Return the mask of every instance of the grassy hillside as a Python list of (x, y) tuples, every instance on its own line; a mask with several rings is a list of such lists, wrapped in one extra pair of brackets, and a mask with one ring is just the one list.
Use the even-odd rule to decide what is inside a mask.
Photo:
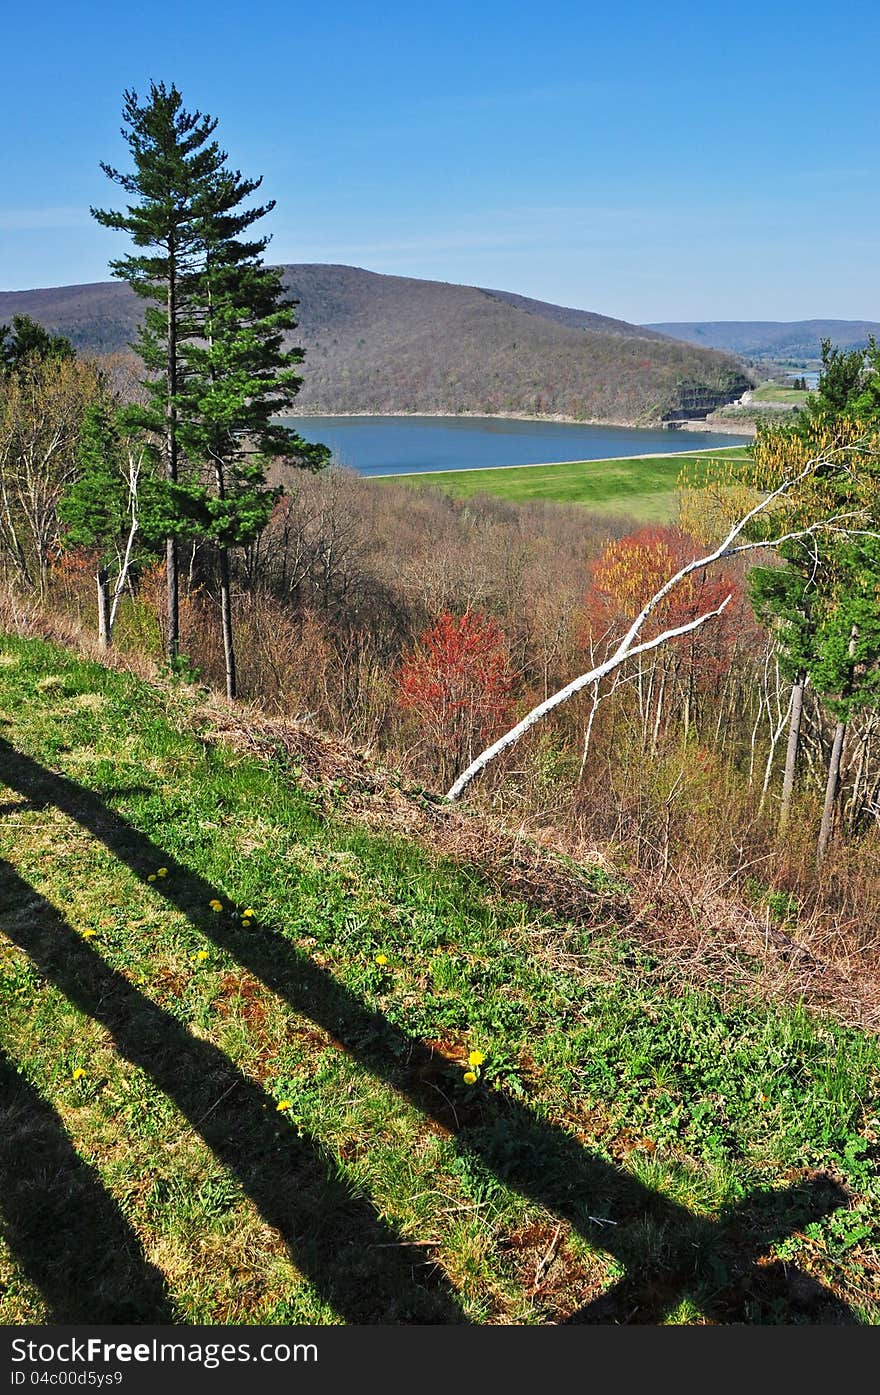
[(780, 384), (769, 381), (761, 384), (751, 392), (751, 401), (761, 403), (778, 403), (785, 406), (796, 407), (804, 406), (810, 394), (804, 390), (782, 386)]
[[(647, 458), (640, 457), (520, 467), (433, 472), (393, 477), (395, 481), (416, 487), (433, 486), (457, 498), (466, 498), (486, 494), (517, 503), (533, 499), (586, 505), (592, 512), (625, 516), (641, 522), (668, 522), (678, 516), (678, 480), (685, 463), (705, 459), (710, 462), (720, 451), (680, 453)], [(744, 453), (745, 447), (720, 448), (725, 456)]]
[[(302, 411), (320, 414), (375, 412), (511, 413), (566, 416), (575, 419), (644, 423), (683, 411), (698, 412), (735, 398), (750, 384), (740, 365), (729, 356), (675, 342), (621, 321), (480, 288), (377, 274), (353, 267), (305, 264), (285, 267), (286, 284), (299, 303), (297, 339), (307, 350), (304, 385), (297, 404)], [(81, 347), (103, 351), (125, 348), (133, 339), (141, 304), (125, 285), (100, 284), (51, 290), (0, 293), (0, 323), (17, 313), (28, 313)]]
[[(365, 763), (304, 733), (290, 743), (196, 707), (200, 695), (110, 671), (35, 639), (6, 638), (0, 656), (0, 778), (3, 782), (0, 953), (3, 1094), (0, 1098), (0, 1321), (328, 1323), (877, 1322), (877, 1118), (872, 1115), (880, 1060), (877, 1040), (791, 1005), (758, 1002), (749, 971), (723, 994), (686, 984), (676, 957), (647, 951), (629, 917), (627, 886), (603, 871), (580, 869), (391, 785)], [(239, 732), (234, 746), (216, 740), (217, 723)]]

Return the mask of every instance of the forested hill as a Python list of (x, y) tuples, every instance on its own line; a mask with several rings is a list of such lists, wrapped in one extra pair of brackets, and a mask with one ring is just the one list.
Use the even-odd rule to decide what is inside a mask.
[(827, 338), (837, 347), (844, 350), (866, 346), (869, 336), (880, 337), (880, 323), (858, 320), (814, 319), (796, 322), (755, 322), (743, 321), (659, 323), (642, 328), (696, 344), (721, 350), (754, 359), (769, 358), (819, 359), (822, 340)]
[[(531, 413), (639, 424), (681, 414), (699, 415), (739, 396), (750, 384), (740, 364), (729, 355), (671, 340), (655, 332), (590, 312), (551, 305), (508, 292), (379, 274), (347, 266), (309, 264), (284, 267), (286, 282), (299, 304), (296, 338), (306, 349), (305, 381), (297, 403), (302, 412), (410, 412)], [(0, 294), (0, 324), (23, 312), (83, 348), (104, 352), (124, 349), (133, 339), (141, 304), (126, 285), (116, 282)]]

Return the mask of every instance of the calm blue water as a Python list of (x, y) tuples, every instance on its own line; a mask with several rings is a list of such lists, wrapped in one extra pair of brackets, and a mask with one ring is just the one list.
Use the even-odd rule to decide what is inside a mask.
[(302, 417), (295, 417), (291, 423), (306, 441), (328, 444), (338, 462), (369, 476), (599, 459), (708, 449), (746, 443), (747, 437), (705, 432), (652, 430), (489, 418), (429, 417)]

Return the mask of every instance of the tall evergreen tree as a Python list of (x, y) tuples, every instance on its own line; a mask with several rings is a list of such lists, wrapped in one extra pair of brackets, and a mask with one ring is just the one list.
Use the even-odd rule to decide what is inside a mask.
[(880, 346), (871, 335), (864, 357), (864, 368), (859, 389), (855, 395), (852, 405), (853, 412), (860, 420), (875, 424), (880, 423)]
[(102, 164), (108, 176), (141, 201), (123, 213), (91, 210), (101, 224), (129, 234), (137, 247), (149, 249), (111, 262), (112, 270), (150, 302), (136, 346), (149, 372), (150, 405), (141, 414), (141, 425), (164, 435), (167, 489), (149, 490), (142, 520), (146, 536), (165, 536), (168, 580), (168, 656), (173, 663), (179, 651), (177, 548), (181, 537), (202, 537), (217, 545), (228, 695), (236, 695), (229, 550), (252, 542), (268, 520), (275, 494), (266, 484), (265, 469), (269, 457), (315, 470), (330, 458), (326, 447), (310, 445), (271, 420), (292, 403), (300, 386), (301, 348), (284, 348), (284, 335), (295, 327), (294, 305), (284, 298), (280, 272), (261, 263), (269, 238), (242, 239), (248, 228), (275, 205), (243, 206), (263, 182), (227, 168), (227, 155), (213, 138), (217, 119), (185, 111), (177, 88), (153, 83), (148, 103), (141, 105), (134, 92), (126, 92), (123, 133), (133, 156), (134, 172), (128, 175)]
[[(748, 580), (754, 608), (763, 619), (776, 621), (781, 666), (792, 683), (791, 712), (779, 825), (784, 832), (790, 817), (805, 687), (809, 680), (837, 717), (827, 772), (825, 803), (818, 844), (818, 862), (823, 860), (829, 844), (839, 792), (841, 764), (849, 714), (875, 699), (873, 671), (877, 660), (877, 629), (865, 608), (865, 588), (876, 610), (878, 579), (876, 547), (833, 533), (784, 543), (776, 550), (782, 565), (753, 568)], [(854, 444), (860, 436), (880, 425), (880, 415), (873, 395), (877, 381), (877, 349), (840, 351), (824, 340), (822, 347), (823, 369), (817, 389), (790, 428), (771, 427), (760, 433), (755, 452), (759, 488), (769, 482), (761, 479), (761, 463), (768, 461), (772, 471), (834, 444)], [(816, 472), (804, 497), (791, 496), (786, 507), (794, 510), (793, 525), (802, 506), (815, 516), (860, 513), (872, 521), (877, 520), (877, 461), (873, 451), (855, 452), (847, 472)], [(817, 509), (816, 491), (826, 494), (821, 508)]]
[(838, 545), (836, 558), (837, 584), (832, 604), (828, 606), (817, 629), (812, 681), (836, 719), (828, 763), (823, 813), (817, 849), (817, 860), (820, 865), (827, 853), (832, 834), (840, 789), (843, 751), (849, 722), (854, 714), (880, 702), (880, 542), (873, 536), (851, 538)]
[[(133, 170), (126, 174), (102, 161), (103, 172), (135, 200), (122, 212), (92, 208), (92, 216), (105, 227), (128, 234), (137, 251), (110, 262), (112, 274), (126, 281), (149, 303), (135, 346), (147, 370), (150, 401), (140, 417), (142, 425), (164, 437), (166, 476), (171, 487), (177, 483), (180, 471), (178, 395), (185, 382), (180, 347), (198, 331), (197, 313), (204, 258), (202, 229), (205, 202), (225, 159), (212, 136), (218, 121), (197, 111), (187, 112), (177, 87), (151, 82), (148, 101), (142, 104), (135, 91), (125, 91), (122, 133), (132, 156)], [(177, 531), (169, 531), (166, 544), (167, 588), (167, 653), (172, 664), (179, 653), (179, 607)]]
[(205, 202), (199, 228), (205, 253), (201, 289), (201, 335), (184, 347), (185, 383), (179, 396), (181, 440), (188, 456), (204, 464), (201, 493), (191, 490), (189, 514), (202, 536), (214, 543), (217, 551), (227, 694), (233, 700), (237, 691), (231, 594), (230, 549), (251, 544), (267, 522), (278, 490), (268, 488), (265, 471), (269, 459), (298, 468), (321, 469), (331, 454), (325, 446), (308, 443), (272, 418), (292, 405), (302, 381), (299, 369), (304, 350), (284, 347), (284, 335), (296, 327), (294, 304), (285, 298), (280, 269), (265, 266), (261, 259), (270, 239), (243, 240), (242, 234), (274, 207), (274, 201), (246, 209), (243, 202), (261, 186), (262, 178), (248, 179), (224, 167)]
[(790, 818), (799, 750), (805, 688), (812, 661), (812, 639), (815, 631), (814, 610), (817, 600), (815, 581), (815, 558), (804, 540), (781, 545), (777, 551), (783, 565), (753, 567), (748, 574), (749, 595), (756, 615), (767, 624), (775, 623), (777, 652), (782, 673), (792, 686), (788, 734), (779, 819), (780, 832), (785, 832)]

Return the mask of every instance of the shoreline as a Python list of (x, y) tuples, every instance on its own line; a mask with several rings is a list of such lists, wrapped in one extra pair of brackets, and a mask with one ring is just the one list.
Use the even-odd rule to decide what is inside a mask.
[(699, 422), (684, 422), (675, 430), (692, 431), (709, 431), (719, 434), (739, 435), (754, 439), (757, 433), (755, 421), (745, 421), (738, 425), (735, 421), (724, 420), (720, 422), (707, 423)]
[(604, 426), (631, 429), (658, 430), (663, 428), (658, 424), (637, 426), (631, 422), (576, 418), (560, 414), (542, 415), (511, 412), (491, 413), (436, 411), (408, 411), (401, 410), (390, 412), (363, 411), (347, 412), (332, 411), (324, 412), (296, 413), (278, 419), (283, 420), (306, 420), (311, 417), (324, 418), (432, 418), (475, 420), (513, 420), (567, 424), (582, 426)]
[(659, 431), (664, 430), (675, 431), (686, 430), (717, 434), (754, 435), (754, 425), (743, 426), (707, 424), (699, 420), (684, 423), (674, 428), (665, 428), (661, 421), (649, 424), (618, 420), (576, 418), (560, 414), (531, 414), (511, 412), (484, 413), (468, 412), (431, 411), (408, 412), (403, 410), (391, 412), (360, 411), (354, 412), (329, 411), (293, 413), (277, 417), (281, 421), (338, 418), (443, 418), (453, 420), (505, 420), (556, 423), (587, 427), (607, 427), (631, 430)]

